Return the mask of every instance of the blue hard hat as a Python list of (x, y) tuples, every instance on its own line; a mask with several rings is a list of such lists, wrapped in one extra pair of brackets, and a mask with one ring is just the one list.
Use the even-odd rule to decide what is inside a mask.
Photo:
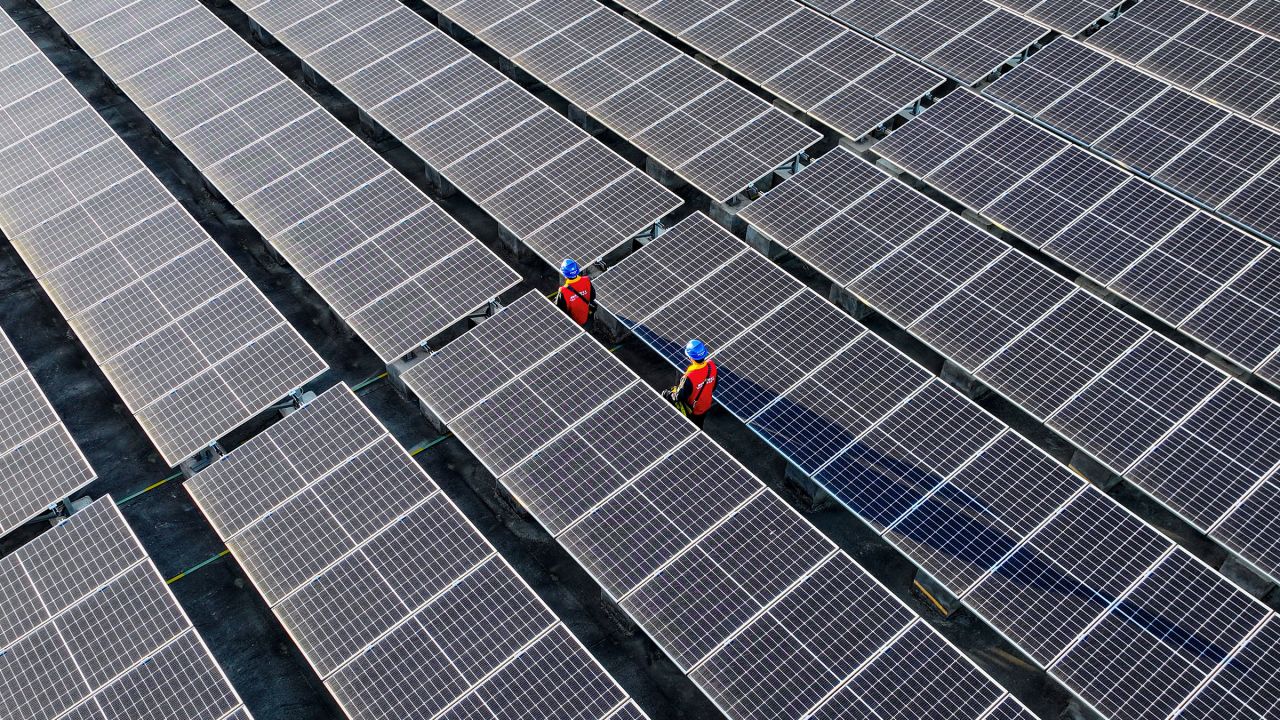
[(690, 339), (685, 347), (685, 353), (688, 358), (696, 362), (700, 362), (706, 359), (708, 355), (708, 351), (706, 345), (701, 341), (697, 339)]
[(561, 274), (567, 279), (573, 279), (577, 278), (580, 272), (580, 268), (578, 264), (575, 260), (566, 257), (561, 264)]

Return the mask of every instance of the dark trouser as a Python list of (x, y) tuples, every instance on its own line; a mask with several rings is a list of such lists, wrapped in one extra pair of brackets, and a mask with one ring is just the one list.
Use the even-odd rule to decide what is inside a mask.
[(708, 413), (703, 413), (701, 414), (689, 414), (688, 418), (700, 429), (704, 427), (705, 421)]

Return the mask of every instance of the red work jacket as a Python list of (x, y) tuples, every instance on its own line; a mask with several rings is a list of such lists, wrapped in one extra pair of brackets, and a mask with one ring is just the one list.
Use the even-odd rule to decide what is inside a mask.
[(590, 317), (591, 305), (594, 301), (594, 291), (590, 278), (584, 275), (572, 280), (568, 280), (561, 286), (557, 300), (557, 305), (566, 311), (573, 320), (580, 325), (585, 325)]
[(703, 415), (711, 408), (714, 390), (718, 379), (718, 369), (713, 360), (700, 363), (695, 362), (689, 365), (684, 374), (677, 389), (676, 396), (677, 401), (689, 408), (689, 415)]

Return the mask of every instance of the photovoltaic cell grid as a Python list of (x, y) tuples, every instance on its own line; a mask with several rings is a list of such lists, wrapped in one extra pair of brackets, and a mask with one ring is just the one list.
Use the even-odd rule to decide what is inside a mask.
[[(1219, 372), (1133, 320), (844, 150), (833, 151), (741, 213), (754, 227), (893, 320), (1133, 482), (1200, 529), (1216, 537), (1269, 575), (1280, 575), (1279, 526), (1261, 513), (1280, 459), (1280, 446), (1274, 439), (1280, 408), (1238, 382), (1226, 382)], [(1160, 384), (1165, 392), (1140, 392), (1135, 386)], [(1254, 532), (1244, 536), (1228, 529), (1247, 526)]]
[(249, 718), (238, 696), (109, 496), (99, 499), (0, 560), (0, 649), (0, 703), (6, 717), (30, 720), (130, 718), (140, 720), (217, 720), (228, 717)]
[(1280, 38), (1280, 15), (1273, 0), (1191, 0), (1190, 4), (1215, 14), (1229, 19), (1258, 31), (1273, 38)]
[(1162, 319), (1263, 379), (1278, 382), (1270, 360), (1280, 346), (1280, 255), (1272, 246), (1248, 235), (977, 96), (964, 92), (951, 94), (877, 145), (875, 151), (1059, 260)]
[(1013, 58), (1019, 56), (1049, 33), (1048, 29), (984, 0), (890, 0), (878, 3), (869, 3), (858, 0), (807, 0), (805, 4), (859, 31), (874, 37), (952, 78), (969, 85), (983, 80)]
[[(865, 716), (909, 693), (916, 711), (977, 718), (1008, 696), (711, 440), (699, 433), (609, 353), (536, 293), (530, 293), (404, 373), (405, 382), (498, 477), (503, 484), (730, 718), (844, 717), (858, 709)], [(572, 407), (548, 401), (556, 387), (578, 388)], [(477, 389), (464, 387), (462, 378), (493, 378)]]
[(394, 360), (516, 283), (518, 276), (450, 217), (195, 0), (113, 1), (93, 4), (44, 0), (45, 9), (333, 308), (385, 361)]
[[(807, 289), (785, 305), (765, 307), (756, 316), (734, 315), (752, 329), (712, 346), (725, 391), (716, 398), (800, 468), (1099, 711), (1112, 718), (1164, 718), (1190, 699), (1199, 683), (1224, 674), (1232, 659), (1252, 651), (1248, 635), (1271, 616), (1260, 604), (888, 345)], [(673, 340), (715, 329), (719, 318), (706, 318), (701, 308), (730, 306), (737, 286), (716, 269), (691, 286), (673, 281), (672, 260), (716, 242), (742, 250), (745, 246), (707, 218), (696, 214), (614, 267), (597, 281), (598, 291), (636, 335), (675, 363)], [(756, 288), (789, 288), (795, 280), (752, 250), (745, 251), (761, 263), (754, 273)], [(768, 347), (815, 346), (798, 372), (781, 362)], [(1233, 691), (1247, 706), (1266, 681), (1255, 672), (1249, 684)], [(966, 263), (968, 254), (944, 247), (936, 256)], [(832, 335), (857, 338), (850, 345), (830, 347)], [(637, 291), (653, 287), (668, 293), (656, 301)], [(742, 259), (725, 247), (723, 269)], [(1156, 605), (1156, 595), (1180, 599)], [(734, 392), (748, 382), (753, 393)], [(807, 170), (789, 182), (802, 182)]]
[(740, 0), (724, 6), (697, 0), (624, 0), (620, 3), (669, 33), (850, 138), (861, 138), (939, 87), (944, 79), (796, 2), (771, 0)]
[(680, 204), (679, 198), (395, 0), (344, 0), (323, 8), (278, 0), (240, 0), (236, 4), (295, 53), (545, 259), (557, 265), (564, 256), (587, 262), (600, 258), (642, 232)]
[(21, 31), (0, 13), (0, 226), (168, 463), (177, 464), (322, 372), (327, 366)]
[(1280, 79), (1275, 68), (1280, 54), (1280, 41), (1180, 0), (1143, 0), (1085, 40), (1088, 44), (1156, 75), (1179, 87), (1203, 96), (1230, 109), (1274, 127), (1280, 127)]
[(821, 138), (819, 134), (594, 0), (546, 0), (494, 3), (490, 0), (438, 0), (428, 3), (442, 15), (474, 35), (716, 201), (728, 201)]
[(635, 718), (644, 717), (612, 679), (345, 385), (339, 384), (192, 478), (186, 487), (348, 716), (354, 719), (458, 717), (551, 717), (606, 718), (627, 707)]
[(1123, 3), (1112, 0), (992, 0), (1001, 6), (1069, 36), (1074, 36), (1095, 25), (1098, 21), (1114, 12)]
[(1280, 243), (1280, 214), (1274, 212), (1280, 193), (1280, 133), (1222, 109), (1066, 37), (1057, 39), (982, 92), (1001, 101), (1233, 221)]
[(95, 473), (2, 330), (0, 330), (0, 534), (5, 534), (86, 486), (95, 478)]

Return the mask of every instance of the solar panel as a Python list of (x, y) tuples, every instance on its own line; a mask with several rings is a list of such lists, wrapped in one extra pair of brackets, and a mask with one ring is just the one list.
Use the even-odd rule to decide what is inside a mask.
[[(1141, 699), (1179, 690), (1167, 688), (1156, 673), (1133, 675), (1119, 656), (1093, 655), (1086, 675), (1065, 651), (1090, 639), (1090, 631), (1114, 603), (1131, 597), (1133, 582), (1154, 570), (1163, 559), (1177, 556), (1198, 585), (1220, 588), (1230, 599), (1208, 624), (1225, 623), (1242, 608), (1265, 616), (1259, 605), (1114, 502), (872, 334), (866, 333), (844, 349), (826, 351), (809, 358), (810, 371), (797, 382), (787, 367), (755, 372), (753, 381), (774, 399), (762, 410), (732, 395), (717, 395), (718, 400), (793, 463), (1089, 703), (1105, 707), (1123, 696)], [(1122, 384), (1143, 407), (1180, 418), (1223, 381), (1205, 365), (1179, 371), (1179, 363), (1199, 360), (1150, 334), (1138, 333), (1135, 350), (1119, 349), (1120, 359), (1096, 367), (1094, 373), (1132, 376)], [(691, 233), (681, 223), (597, 279), (597, 288), (607, 307), (614, 299), (631, 308), (639, 303), (629, 289), (662, 282), (654, 257), (678, 258), (692, 253), (715, 224), (693, 215)], [(1172, 609), (1149, 616), (1129, 615), (1123, 619), (1131, 648), (1155, 647), (1174, 632), (1190, 645), (1211, 640), (1200, 609), (1183, 617)], [(821, 172), (826, 159), (819, 160), (786, 184), (743, 211), (750, 222), (757, 211), (774, 223), (787, 214), (776, 198), (804, 199), (814, 187), (840, 187), (841, 171), (804, 182), (804, 174)], [(1033, 296), (1015, 301), (1009, 295), (989, 305), (1007, 311), (1036, 304), (1041, 285), (1013, 282), (1008, 276), (1018, 255), (1005, 254), (1003, 263), (975, 262), (966, 270), (989, 287), (1022, 287)], [(667, 348), (660, 338), (683, 337), (684, 328), (672, 330), (661, 312), (638, 310), (632, 332), (661, 353)], [(665, 287), (674, 297), (697, 296), (714, 308), (725, 293), (721, 282)], [(786, 342), (804, 346), (830, 331), (800, 329), (800, 334), (758, 334), (752, 343), (768, 347)], [(754, 282), (765, 287), (790, 276), (777, 266), (762, 267)], [(939, 253), (962, 267), (974, 255), (959, 245)], [(738, 373), (735, 357), (715, 354), (723, 377)], [(860, 705), (837, 694), (832, 706), (849, 713)], [(1140, 365), (1161, 381), (1132, 379)], [(1213, 421), (1206, 417), (1198, 436), (1209, 441)], [(1085, 295), (1096, 311), (1121, 315)], [(1220, 658), (1204, 667), (1200, 679), (1219, 668)], [(1067, 295), (1080, 315), (1082, 295)], [(1100, 416), (1120, 415), (1120, 400)], [(1181, 703), (1192, 699), (1194, 685), (1177, 697)], [(1107, 346), (1082, 347), (1085, 358)], [(844, 208), (827, 204), (831, 216), (842, 216)], [(847, 333), (861, 327), (844, 316)], [(1184, 583), (1170, 577), (1170, 594)], [(1112, 430), (1118, 438), (1133, 437), (1127, 430)], [(1183, 477), (1203, 477), (1180, 468)], [(1197, 665), (1180, 656), (1179, 665)], [(1239, 449), (1246, 457), (1259, 449)]]
[(846, 136), (858, 139), (942, 85), (941, 77), (886, 50), (797, 2), (769, 2), (762, 0), (742, 0), (723, 6), (677, 0), (628, 0), (622, 4), (650, 22)]
[(873, 5), (842, 0), (807, 0), (805, 4), (858, 31), (876, 38), (913, 58), (966, 85), (981, 81), (1040, 41), (1049, 30), (985, 0), (915, 0)]
[[(122, 89), (383, 360), (390, 361), (416, 349), (429, 338), (515, 284), (519, 276), (422, 193), (198, 3), (175, 4), (153, 0), (132, 4), (122, 0), (101, 6), (101, 14), (79, 15), (65, 3), (45, 2), (46, 8)], [(465, 266), (467, 283), (457, 280)]]
[[(451, 430), (482, 459), (506, 445), (539, 448), (498, 476), (502, 483), (730, 718), (798, 717), (883, 652), (882, 646), (918, 621), (912, 613), (705, 435), (699, 434), (643, 384), (609, 380), (605, 391), (588, 395), (561, 418), (557, 404), (532, 422), (496, 405), (515, 386), (508, 408), (538, 403), (549, 365), (567, 381), (632, 373), (543, 299), (531, 292), (472, 331), (451, 343), (404, 374), (405, 382), (433, 413), (456, 406), (448, 392), (439, 393), (437, 379), (449, 377), (451, 364), (464, 365), (473, 373), (516, 373), (501, 389), (479, 391), (469, 411), (453, 416)], [(1007, 695), (949, 645), (922, 624), (924, 640), (936, 646), (938, 655), (973, 677), (971, 683), (956, 692), (988, 698), (974, 716)], [(529, 330), (538, 328), (558, 339), (566, 326), (577, 339), (547, 344), (538, 356), (527, 353)], [(891, 691), (878, 687), (853, 692), (869, 702), (883, 702)], [(924, 686), (920, 677), (902, 677), (900, 688)], [(960, 696), (940, 702), (964, 703)], [(953, 690), (937, 688), (944, 698)]]
[(1068, 36), (1075, 36), (1085, 31), (1118, 10), (1123, 3), (1115, 3), (1110, 0), (992, 0), (999, 5)]
[(1108, 288), (1154, 314), (1248, 370), (1260, 367), (1280, 345), (1280, 306), (1276, 306), (1275, 249), (1135, 178), (1127, 177), (1107, 163), (999, 109), (974, 94), (954, 93), (876, 146), (879, 153)]
[(89, 484), (95, 477), (95, 473), (5, 334), (0, 329), (0, 488), (0, 534), (8, 532)]
[[(1238, 382), (1224, 382), (1222, 374), (1084, 291), (1071, 289), (1064, 280), (929, 201), (902, 202), (905, 187), (877, 172), (881, 184), (854, 201), (838, 201), (817, 188), (868, 184), (866, 169), (850, 164), (853, 155), (837, 149), (741, 213), (747, 221), (963, 367), (1207, 533), (1249, 494), (1280, 458), (1270, 442), (1276, 405)], [(812, 471), (852, 436), (833, 427), (792, 434), (788, 430), (804, 413), (786, 402), (760, 413), (758, 405), (724, 393), (721, 399), (752, 420), (753, 426), (770, 434), (801, 468)], [(769, 397), (780, 386), (804, 395), (806, 403), (838, 408), (838, 403), (779, 363), (749, 369), (756, 396)], [(1228, 533), (1223, 542), (1268, 574), (1275, 572), (1268, 542)], [(889, 230), (862, 208), (887, 207), (900, 222)], [(1167, 397), (1141, 390), (1153, 376), (1161, 378), (1157, 387), (1178, 388)], [(842, 423), (865, 432), (866, 421), (842, 414)], [(777, 341), (757, 331), (750, 344), (765, 347)], [(925, 227), (913, 240), (903, 242), (903, 227)], [(742, 363), (729, 346), (721, 361)], [(966, 521), (954, 532), (980, 533)], [(643, 283), (632, 279), (615, 293)], [(933, 254), (915, 257), (924, 248)]]
[[(241, 0), (239, 7), (425, 160), (543, 258), (554, 263), (567, 256), (585, 262), (600, 258), (650, 227), (680, 202), (678, 198), (413, 12), (393, 0), (366, 2), (347, 0), (320, 9), (271, 0)], [(514, 51), (535, 40), (521, 24), (499, 43), (503, 50)]]
[[(6, 56), (0, 59), (0, 84), (13, 88), (21, 76), (26, 89), (0, 101), (0, 125), (10, 128), (0, 184), (0, 226), (168, 463), (176, 465), (324, 371), (326, 365), (174, 198), (17, 27), (2, 32)], [(66, 456), (66, 441), (44, 437), (45, 452)]]
[(244, 710), (237, 695), (109, 495), (94, 502), (0, 560), (0, 600), (6, 610), (0, 622), (0, 700), (12, 717), (53, 719), (57, 717), (216, 720)]
[[(953, 713), (962, 717), (977, 717), (1001, 702), (973, 668), (955, 658), (938, 639), (929, 632), (922, 621), (917, 621), (834, 695), (816, 707), (813, 717), (826, 720), (867, 715), (905, 720), (919, 710)], [(921, 707), (910, 711), (894, 701), (869, 702), (861, 698), (891, 696), (904, 682), (925, 687), (919, 696)], [(939, 700), (939, 692), (945, 689), (959, 688), (959, 705), (953, 705)], [(1003, 701), (1018, 707), (1016, 700)]]
[(1275, 127), (1280, 127), (1280, 81), (1274, 73), (1274, 59), (1280, 48), (1280, 41), (1180, 0), (1145, 0), (1129, 10), (1085, 40), (1089, 45), (1152, 73), (1174, 85), (1207, 98), (1236, 112)]
[(1235, 21), (1274, 38), (1280, 38), (1280, 19), (1276, 18), (1274, 6), (1262, 0), (1192, 0), (1191, 4), (1210, 12)]
[(1277, 179), (1268, 170), (1280, 156), (1280, 133), (1240, 117), (1070, 39), (1064, 37), (1053, 42), (982, 92), (1123, 164), (1138, 173), (1255, 232), (1274, 239), (1280, 231), (1276, 218), (1257, 201), (1277, 193)]
[(596, 2), (527, 2), (490, 5), (464, 1), (431, 3), (434, 8), (636, 146), (715, 201), (726, 202), (797, 155), (820, 138), (819, 134)]
[(518, 714), (501, 709), (516, 696), (532, 704), (521, 709), (536, 716), (606, 717), (629, 699), (564, 626), (344, 384), (327, 391), (192, 478), (186, 487), (343, 709), (352, 718), (464, 716), (482, 707), (504, 718)]

